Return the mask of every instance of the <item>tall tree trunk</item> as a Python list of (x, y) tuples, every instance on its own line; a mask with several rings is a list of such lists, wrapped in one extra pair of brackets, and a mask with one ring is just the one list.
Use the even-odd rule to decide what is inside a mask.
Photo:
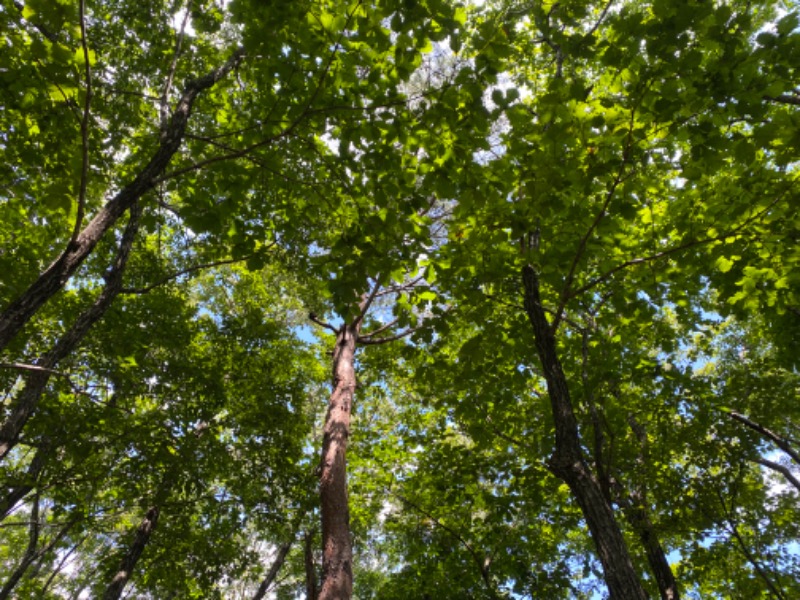
[(284, 563), (292, 544), (291, 540), (281, 544), (274, 559), (269, 571), (257, 590), (252, 600), (262, 600), (265, 596), (268, 589), (275, 580)]
[(239, 48), (224, 65), (193, 81), (187, 85), (167, 127), (162, 133), (160, 144), (152, 158), (131, 183), (122, 188), (100, 211), (56, 259), (23, 294), (10, 304), (0, 316), (0, 351), (6, 348), (8, 344), (42, 306), (63, 287), (93, 250), (101, 238), (132, 205), (154, 186), (155, 182), (163, 173), (182, 143), (193, 103), (199, 94), (212, 86), (227, 75), (244, 58), (244, 51)]
[(54, 367), (75, 349), (96, 322), (100, 320), (121, 290), (124, 271), (138, 230), (140, 211), (138, 204), (134, 204), (131, 208), (129, 221), (125, 229), (112, 265), (105, 278), (105, 286), (92, 305), (81, 313), (67, 332), (62, 335), (51, 350), (37, 362), (38, 369), (30, 374), (23, 389), (16, 398), (5, 421), (0, 426), (0, 461), (4, 458), (17, 442), (19, 435), (30, 417), (34, 412), (52, 374)]
[(350, 432), (351, 412), (356, 383), (354, 360), (361, 319), (352, 324), (343, 325), (338, 332), (333, 357), (333, 390), (330, 397), (324, 430), (321, 463), (320, 486), (323, 555), (322, 560), (322, 585), (318, 596), (319, 600), (350, 600), (352, 593), (352, 549), (350, 535), (346, 467), (346, 449)]
[(548, 462), (550, 471), (568, 485), (586, 520), (604, 570), (604, 577), (612, 600), (646, 600), (647, 596), (632, 562), (622, 534), (611, 507), (603, 493), (602, 487), (593, 474), (583, 455), (580, 442), (577, 419), (574, 414), (567, 381), (558, 357), (554, 335), (541, 304), (538, 275), (532, 266), (528, 265), (522, 269), (525, 309), (533, 330), (537, 352), (541, 362), (548, 389), (555, 426), (556, 447)]
[(121, 562), (119, 569), (108, 586), (103, 596), (103, 600), (118, 600), (120, 597), (125, 586), (129, 580), (135, 567), (139, 560), (157, 524), (159, 516), (159, 508), (155, 506), (149, 509), (145, 517), (140, 525), (137, 529), (134, 540)]

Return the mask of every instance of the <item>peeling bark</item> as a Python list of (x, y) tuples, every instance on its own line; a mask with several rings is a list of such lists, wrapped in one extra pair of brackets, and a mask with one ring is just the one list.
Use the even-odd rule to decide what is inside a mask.
[(521, 270), (524, 289), (524, 306), (533, 330), (536, 348), (541, 362), (548, 389), (555, 426), (556, 447), (548, 462), (548, 466), (552, 473), (568, 485), (585, 518), (598, 553), (604, 572), (604, 577), (612, 600), (646, 600), (647, 596), (631, 560), (629, 552), (611, 507), (604, 496), (602, 488), (586, 461), (581, 448), (577, 420), (574, 413), (567, 380), (558, 357), (554, 335), (541, 304), (538, 277), (533, 267), (529, 265)]

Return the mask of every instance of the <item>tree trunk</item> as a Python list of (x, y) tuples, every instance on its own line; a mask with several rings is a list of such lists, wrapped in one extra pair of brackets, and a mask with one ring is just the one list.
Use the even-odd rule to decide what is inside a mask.
[(156, 180), (162, 175), (173, 156), (181, 146), (193, 103), (199, 94), (227, 75), (243, 59), (244, 51), (240, 48), (223, 66), (188, 84), (172, 115), (172, 119), (162, 135), (160, 145), (151, 159), (131, 183), (121, 189), (100, 211), (67, 247), (57, 259), (39, 276), (37, 280), (0, 315), (0, 351), (6, 348), (8, 344), (42, 306), (63, 287), (93, 250), (101, 238), (134, 203), (153, 187)]
[(265, 596), (268, 589), (275, 580), (284, 563), (290, 549), (292, 545), (292, 541), (286, 541), (279, 548), (275, 558), (265, 578), (260, 585), (253, 598), (253, 600), (262, 600)]
[(679, 600), (678, 586), (675, 577), (659, 539), (658, 534), (650, 519), (648, 511), (647, 486), (647, 477), (646, 468), (649, 461), (649, 451), (646, 431), (633, 415), (629, 415), (628, 420), (631, 429), (639, 440), (640, 450), (637, 462), (642, 471), (639, 477), (639, 482), (635, 487), (633, 492), (629, 494), (620, 488), (620, 494), (621, 498), (618, 503), (621, 507), (626, 518), (632, 529), (636, 533), (644, 547), (648, 563), (657, 583), (662, 600)]
[(39, 510), (39, 498), (37, 494), (34, 498), (31, 510), (29, 530), (29, 538), (26, 550), (20, 563), (0, 590), (0, 600), (6, 600), (37, 556), (37, 549), (39, 538), (40, 523)]
[(60, 337), (53, 348), (35, 365), (42, 368), (29, 375), (25, 385), (10, 408), (9, 415), (0, 427), (0, 462), (17, 442), (19, 435), (30, 417), (34, 412), (52, 374), (52, 369), (75, 349), (94, 324), (101, 319), (122, 288), (122, 278), (139, 225), (140, 210), (137, 203), (131, 206), (129, 221), (124, 232), (113, 263), (105, 278), (105, 286), (92, 305), (78, 316), (71, 328)]
[(676, 580), (659, 540), (658, 535), (647, 513), (647, 509), (637, 501), (635, 494), (627, 500), (622, 506), (623, 513), (631, 527), (636, 533), (644, 547), (647, 559), (659, 589), (662, 600), (679, 600), (680, 597)]
[(525, 309), (532, 326), (538, 355), (541, 361), (550, 399), (555, 425), (556, 447), (548, 462), (551, 472), (567, 484), (575, 497), (587, 523), (604, 570), (604, 577), (612, 600), (647, 600), (647, 595), (634, 568), (625, 542), (611, 507), (604, 496), (601, 485), (593, 475), (583, 455), (580, 443), (577, 421), (574, 414), (566, 378), (558, 358), (554, 336), (541, 304), (538, 277), (533, 267), (529, 265), (522, 269)]
[(356, 385), (354, 362), (356, 343), (360, 329), (361, 319), (357, 319), (354, 325), (343, 325), (337, 335), (333, 358), (333, 389), (330, 399), (324, 430), (321, 462), (320, 489), (322, 524), (322, 584), (318, 600), (350, 600), (352, 592), (352, 551), (349, 526), (349, 512), (347, 492), (346, 461), (346, 451), (350, 428), (352, 404)]
[(306, 583), (306, 600), (317, 600), (317, 580), (315, 563), (313, 554), (314, 532), (309, 530), (305, 535), (304, 546), (304, 560)]
[(14, 508), (18, 502), (27, 496), (35, 487), (44, 466), (46, 454), (49, 452), (50, 445), (48, 440), (43, 440), (29, 464), (23, 481), (13, 487), (10, 487), (4, 498), (0, 500), (0, 521), (4, 520)]
[(118, 571), (113, 578), (103, 596), (103, 600), (119, 600), (123, 590), (130, 578), (134, 569), (144, 550), (157, 524), (159, 516), (159, 508), (155, 506), (149, 509), (143, 521), (137, 529), (133, 543), (122, 560)]

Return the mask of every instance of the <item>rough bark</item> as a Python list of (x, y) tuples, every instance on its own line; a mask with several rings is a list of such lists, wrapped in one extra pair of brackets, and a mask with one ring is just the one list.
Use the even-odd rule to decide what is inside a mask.
[(324, 428), (320, 475), (320, 488), (323, 554), (322, 559), (322, 585), (318, 596), (318, 600), (350, 600), (352, 593), (352, 549), (349, 526), (349, 512), (347, 492), (346, 451), (350, 430), (352, 404), (356, 385), (354, 360), (361, 319), (357, 319), (353, 324), (343, 325), (338, 332), (333, 357), (333, 390), (329, 400), (329, 405)]
[(106, 590), (103, 596), (103, 600), (118, 600), (120, 597), (125, 586), (129, 580), (135, 567), (144, 551), (157, 524), (159, 516), (159, 508), (155, 506), (149, 509), (144, 519), (137, 529), (134, 540), (121, 562), (120, 566)]
[(29, 375), (24, 387), (14, 401), (5, 420), (0, 427), (0, 462), (17, 442), (20, 434), (28, 420), (35, 410), (56, 365), (73, 351), (96, 322), (100, 320), (121, 290), (124, 270), (138, 229), (140, 211), (137, 203), (131, 207), (129, 222), (125, 229), (112, 265), (105, 277), (105, 286), (92, 305), (79, 315), (69, 330), (62, 335), (51, 350), (36, 363), (40, 368)]
[(286, 541), (279, 547), (275, 558), (265, 578), (261, 583), (254, 596), (253, 595), (253, 600), (262, 600), (265, 596), (268, 589), (275, 580), (284, 563), (290, 549), (292, 545), (292, 541)]
[(134, 203), (153, 187), (156, 179), (162, 175), (174, 155), (181, 146), (193, 104), (199, 94), (214, 85), (240, 63), (244, 56), (244, 50), (239, 48), (225, 64), (202, 77), (188, 83), (172, 115), (170, 123), (162, 134), (159, 146), (152, 158), (131, 183), (122, 188), (69, 244), (59, 257), (49, 266), (27, 290), (7, 307), (0, 317), (0, 351), (6, 348), (8, 344), (42, 306), (63, 287), (93, 250), (101, 238)]
[(606, 583), (612, 600), (646, 600), (647, 596), (631, 560), (629, 552), (611, 507), (604, 496), (601, 485), (593, 475), (581, 449), (577, 420), (574, 413), (566, 378), (558, 357), (554, 335), (546, 317), (540, 298), (538, 277), (533, 267), (529, 265), (522, 269), (525, 309), (533, 329), (536, 348), (541, 362), (548, 389), (555, 426), (556, 447), (548, 462), (548, 466), (552, 473), (568, 485), (585, 518), (602, 564)]
[(657, 583), (662, 600), (679, 600), (680, 598), (676, 579), (659, 539), (657, 532), (650, 519), (646, 509), (637, 499), (636, 495), (632, 495), (621, 507), (628, 522), (639, 538), (644, 548), (648, 563)]

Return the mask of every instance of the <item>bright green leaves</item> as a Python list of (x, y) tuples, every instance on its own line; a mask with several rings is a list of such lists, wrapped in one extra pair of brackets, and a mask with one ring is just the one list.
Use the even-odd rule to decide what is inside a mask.
[(721, 273), (726, 273), (731, 270), (733, 266), (736, 259), (742, 257), (735, 257), (727, 258), (723, 256), (718, 258), (716, 262), (717, 267)]

